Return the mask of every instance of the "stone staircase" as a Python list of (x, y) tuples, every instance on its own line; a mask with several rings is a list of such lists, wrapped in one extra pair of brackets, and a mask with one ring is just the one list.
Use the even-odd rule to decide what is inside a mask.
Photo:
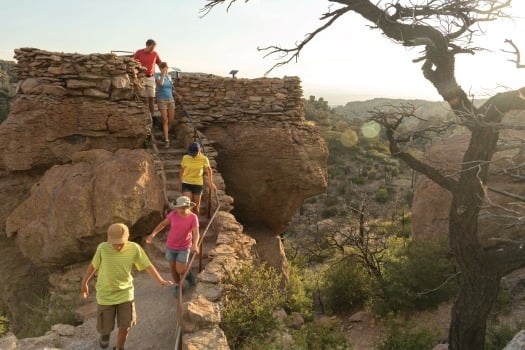
[[(164, 183), (166, 204), (173, 202), (182, 194), (179, 190), (179, 179), (182, 157), (186, 154), (187, 150), (182, 141), (177, 139), (174, 132), (170, 133), (170, 148), (164, 148), (163, 135), (162, 130), (153, 126), (152, 135), (155, 153), (159, 156), (156, 162), (157, 173), (162, 179)], [(201, 235), (209, 222), (208, 213), (208, 203), (206, 193), (204, 193), (201, 201), (199, 221)], [(208, 260), (208, 252), (215, 247), (215, 237), (205, 237), (205, 239), (202, 244), (202, 267), (205, 266)], [(167, 237), (167, 229), (157, 235), (159, 236), (154, 240), (152, 245), (163, 255), (165, 250), (164, 244)], [(199, 271), (199, 259), (196, 257), (192, 266), (192, 270), (196, 276)], [(166, 205), (166, 214), (170, 211), (169, 207)], [(154, 117), (161, 117), (155, 112)]]

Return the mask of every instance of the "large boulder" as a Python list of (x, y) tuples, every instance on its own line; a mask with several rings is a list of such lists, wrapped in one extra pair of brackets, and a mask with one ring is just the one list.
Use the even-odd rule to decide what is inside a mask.
[[(487, 182), (489, 189), (488, 194), (490, 202), (485, 203), (478, 224), (480, 241), (486, 245), (494, 244), (498, 242), (490, 238), (515, 238), (522, 233), (521, 226), (510, 225), (514, 222), (510, 214), (501, 208), (505, 207), (522, 212), (520, 205), (516, 205), (516, 200), (493, 191), (492, 189), (525, 197), (525, 188), (520, 182), (510, 181), (508, 176), (502, 175), (503, 169), (513, 167), (525, 161), (525, 153), (521, 152), (519, 148), (510, 148), (506, 147), (494, 154)], [(412, 231), (414, 239), (421, 240), (446, 238), (448, 234), (448, 217), (452, 198), (450, 193), (439, 186), (426, 177), (422, 176), (417, 185), (412, 206)], [(464, 153), (469, 143), (470, 135), (464, 134), (458, 134), (436, 143), (432, 146), (424, 156), (425, 161), (449, 176), (457, 177)], [(523, 132), (501, 132), (500, 140), (510, 142), (514, 140), (523, 138)]]
[(47, 168), (53, 165), (66, 163), (71, 161), (71, 156), (76, 152), (99, 148), (111, 151), (115, 151), (121, 148), (139, 148), (143, 147), (150, 121), (142, 103), (127, 101), (116, 102), (110, 101), (104, 101), (83, 97), (51, 98), (45, 95), (29, 95), (21, 94), (16, 97), (12, 104), (8, 118), (0, 126), (0, 169), (11, 171), (20, 171), (38, 168)]
[(92, 255), (98, 243), (105, 240), (107, 227), (114, 222), (121, 222), (130, 226), (132, 237), (147, 234), (160, 219), (163, 208), (162, 188), (150, 154), (143, 150), (120, 150), (114, 153), (102, 149), (76, 153), (72, 157), (72, 164), (54, 166), (32, 187), (30, 197), (17, 207), (8, 218), (6, 224), (6, 232), (8, 236), (15, 236), (21, 252), (34, 263), (40, 266), (61, 266), (84, 261)]
[(245, 124), (226, 124), (222, 126), (211, 126), (203, 131), (207, 136), (215, 142), (215, 147), (218, 151), (218, 166), (225, 180), (229, 195), (236, 199), (234, 213), (242, 223), (263, 224), (272, 230), (274, 234), (281, 234), (305, 199), (325, 191), (327, 187), (326, 163), (328, 154), (327, 146), (317, 131), (305, 125), (263, 125), (247, 123)]
[(3, 198), (0, 202), (0, 236), (5, 235), (5, 221), (12, 211), (24, 200), (29, 196), (30, 190), (33, 184), (38, 181), (38, 180), (42, 174), (38, 172), (10, 173), (4, 171), (0, 171), (0, 198)]

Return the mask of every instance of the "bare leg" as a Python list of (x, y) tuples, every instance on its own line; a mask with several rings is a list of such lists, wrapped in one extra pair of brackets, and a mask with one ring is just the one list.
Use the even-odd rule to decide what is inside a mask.
[(202, 195), (197, 195), (193, 194), (191, 198), (192, 198), (192, 201), (196, 204), (193, 209), (194, 213), (198, 216), (200, 215), (200, 209), (201, 199)]
[(168, 130), (172, 130), (171, 129), (174, 123), (175, 117), (175, 108), (174, 104), (170, 104), (169, 103), (167, 112), (168, 114)]
[(180, 277), (180, 275), (177, 269), (177, 264), (180, 264), (176, 262), (170, 262), (170, 270), (175, 284), (179, 283)]
[[(179, 279), (182, 276), (185, 271), (187, 267), (187, 265), (179, 262), (176, 262), (176, 271), (179, 276)], [(185, 281), (181, 280), (180, 279), (180, 284), (181, 284)]]
[(149, 97), (145, 98), (149, 101), (147, 101), (148, 103), (149, 109), (152, 116), (153, 116), (154, 110), (154, 98), (152, 97)]
[(168, 111), (165, 109), (160, 109), (159, 107), (161, 114), (162, 122), (164, 138), (165, 141), (169, 140), (168, 132), (169, 128)]
[(127, 339), (129, 333), (129, 329), (131, 328), (118, 328), (118, 333), (117, 338), (116, 349), (124, 349), (124, 345)]

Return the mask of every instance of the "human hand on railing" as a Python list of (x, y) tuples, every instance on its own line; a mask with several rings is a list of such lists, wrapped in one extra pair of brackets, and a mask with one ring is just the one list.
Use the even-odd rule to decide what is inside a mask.
[(193, 253), (198, 254), (199, 254), (199, 247), (197, 245), (193, 245), (190, 251)]

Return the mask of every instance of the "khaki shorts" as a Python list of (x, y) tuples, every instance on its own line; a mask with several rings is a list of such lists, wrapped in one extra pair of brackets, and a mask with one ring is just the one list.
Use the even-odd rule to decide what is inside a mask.
[(142, 78), (142, 84), (143, 88), (141, 91), (141, 96), (144, 97), (155, 97), (155, 91), (156, 85), (154, 76), (150, 77), (146, 77)]
[(175, 107), (175, 103), (174, 99), (157, 99), (157, 102), (159, 110), (163, 110), (174, 109)]
[(136, 313), (134, 300), (125, 303), (114, 305), (98, 305), (97, 314), (97, 330), (99, 333), (104, 335), (109, 334), (113, 331), (115, 324), (115, 318), (117, 318), (117, 324), (118, 328), (130, 328), (136, 324)]

